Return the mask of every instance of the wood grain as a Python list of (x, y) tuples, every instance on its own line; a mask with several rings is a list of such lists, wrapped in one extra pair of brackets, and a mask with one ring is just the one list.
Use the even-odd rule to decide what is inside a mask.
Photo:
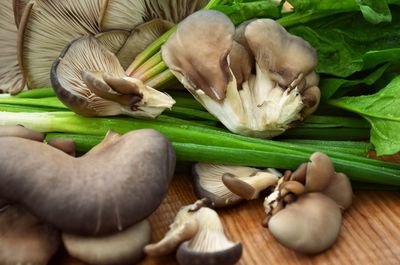
[[(400, 192), (366, 191), (355, 191), (354, 201), (352, 206), (344, 215), (341, 233), (335, 245), (323, 253), (313, 256), (301, 255), (282, 246), (271, 236), (267, 229), (262, 227), (260, 223), (264, 217), (262, 205), (262, 199), (243, 203), (233, 208), (218, 210), (225, 227), (226, 233), (233, 241), (241, 241), (244, 249), (242, 258), (238, 264), (242, 265), (263, 264), (297, 264), (301, 265), (324, 264), (381, 264), (389, 265), (400, 264)], [(188, 176), (181, 174), (175, 177), (168, 195), (160, 207), (150, 218), (153, 229), (153, 241), (157, 241), (162, 238), (180, 207), (196, 201)], [(146, 265), (154, 265), (158, 264), (169, 265), (177, 264), (171, 254), (170, 256), (159, 258), (147, 257), (139, 264)], [(86, 265), (61, 253), (52, 264), (71, 265)]]

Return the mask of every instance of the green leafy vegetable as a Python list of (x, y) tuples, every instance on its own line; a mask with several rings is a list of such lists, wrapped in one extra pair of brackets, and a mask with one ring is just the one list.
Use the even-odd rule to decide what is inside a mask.
[(371, 142), (375, 147), (378, 155), (388, 155), (396, 153), (400, 151), (400, 107), (400, 76), (393, 80), (390, 84), (375, 94), (355, 97), (345, 97), (330, 101), (330, 103), (338, 107), (353, 111), (365, 117), (371, 124)]

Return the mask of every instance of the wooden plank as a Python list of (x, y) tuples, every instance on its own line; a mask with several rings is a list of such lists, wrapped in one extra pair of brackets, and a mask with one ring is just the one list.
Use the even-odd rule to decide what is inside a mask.
[[(331, 249), (315, 256), (309, 256), (296, 253), (280, 245), (261, 224), (264, 217), (262, 205), (262, 199), (243, 203), (233, 208), (218, 210), (228, 236), (234, 241), (241, 241), (244, 249), (243, 257), (238, 264), (242, 265), (263, 264), (286, 264), (290, 265), (335, 264), (400, 264), (400, 192), (366, 191), (355, 191), (353, 206), (345, 213), (341, 232), (337, 242)], [(153, 241), (157, 241), (162, 238), (180, 207), (192, 203), (196, 200), (188, 177), (184, 175), (177, 175), (174, 180), (167, 197), (159, 208), (150, 218), (153, 230)], [(173, 255), (160, 258), (147, 257), (139, 264), (146, 265), (154, 265), (158, 264), (169, 265), (176, 264)], [(71, 265), (86, 265), (82, 263), (64, 255), (59, 255), (52, 264)]]

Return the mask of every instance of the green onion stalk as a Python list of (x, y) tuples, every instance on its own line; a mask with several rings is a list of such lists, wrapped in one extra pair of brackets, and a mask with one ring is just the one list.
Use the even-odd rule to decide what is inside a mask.
[[(197, 161), (228, 164), (244, 165), (260, 167), (273, 167), (281, 169), (294, 169), (302, 163), (308, 161), (309, 157), (313, 152), (321, 150), (321, 146), (315, 143), (303, 144), (299, 142), (266, 140), (236, 135), (223, 130), (206, 126), (199, 126), (189, 122), (173, 121), (163, 118), (159, 120), (138, 120), (125, 117), (101, 118), (89, 118), (79, 116), (69, 111), (49, 112), (8, 112), (2, 111), (0, 115), (0, 125), (14, 125), (19, 124), (35, 130), (47, 133), (49, 137), (61, 136), (75, 140), (81, 151), (86, 151), (99, 142), (110, 129), (122, 134), (132, 130), (147, 128), (154, 129), (164, 134), (173, 144), (176, 150), (178, 160), (185, 161)], [(345, 172), (352, 180), (380, 184), (400, 186), (400, 165), (371, 159), (355, 154), (339, 151), (326, 145), (323, 151), (333, 159), (336, 169), (341, 172)], [(60, 136), (52, 133), (63, 132)]]

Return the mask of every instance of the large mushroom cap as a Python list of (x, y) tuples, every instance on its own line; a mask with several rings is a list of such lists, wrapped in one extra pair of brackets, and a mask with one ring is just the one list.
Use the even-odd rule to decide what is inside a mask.
[(230, 72), (227, 58), (232, 47), (233, 36), (234, 32), (234, 26), (228, 17), (221, 12), (210, 10), (196, 12), (181, 22), (178, 26), (176, 31), (162, 47), (162, 55), (163, 59), (169, 68), (176, 74), (178, 78), (185, 86), (189, 86), (196, 90), (201, 90), (210, 97), (218, 101), (225, 98), (227, 87), (230, 80)]
[(0, 193), (7, 201), (20, 203), (41, 219), (68, 233), (84, 235), (103, 235), (120, 231), (134, 224), (150, 215), (159, 205), (165, 196), (174, 171), (175, 159), (175, 154), (170, 142), (161, 134), (153, 130), (146, 129), (130, 132), (122, 136), (112, 134), (101, 143), (82, 157), (78, 158), (71, 157), (63, 152), (43, 143), (14, 137), (0, 137), (0, 145), (2, 149), (0, 153)]
[(20, 69), (17, 57), (17, 39), (18, 33), (17, 27), (14, 21), (13, 1), (9, 0), (0, 0), (0, 70), (0, 93), (8, 93), (15, 94), (19, 92), (24, 89), (25, 85), (25, 81), (23, 77), (22, 73)]
[(24, 17), (21, 22), (19, 30), (18, 47), (18, 58), (29, 88), (46, 87), (51, 86), (49, 73), (53, 62), (57, 59), (60, 53), (68, 43), (81, 36), (88, 34), (95, 34), (99, 33), (98, 21), (100, 13), (100, 7), (102, 0), (35, 0), (29, 3), (24, 13)]
[(172, 106), (175, 102), (170, 96), (144, 85), (140, 80), (127, 77), (116, 56), (102, 45), (97, 39), (90, 35), (78, 39), (72, 42), (62, 53), (59, 58), (55, 61), (51, 70), (51, 80), (57, 96), (61, 101), (76, 113), (87, 116), (108, 116), (122, 114), (132, 115), (131, 116), (152, 118), (157, 117), (163, 110)]

